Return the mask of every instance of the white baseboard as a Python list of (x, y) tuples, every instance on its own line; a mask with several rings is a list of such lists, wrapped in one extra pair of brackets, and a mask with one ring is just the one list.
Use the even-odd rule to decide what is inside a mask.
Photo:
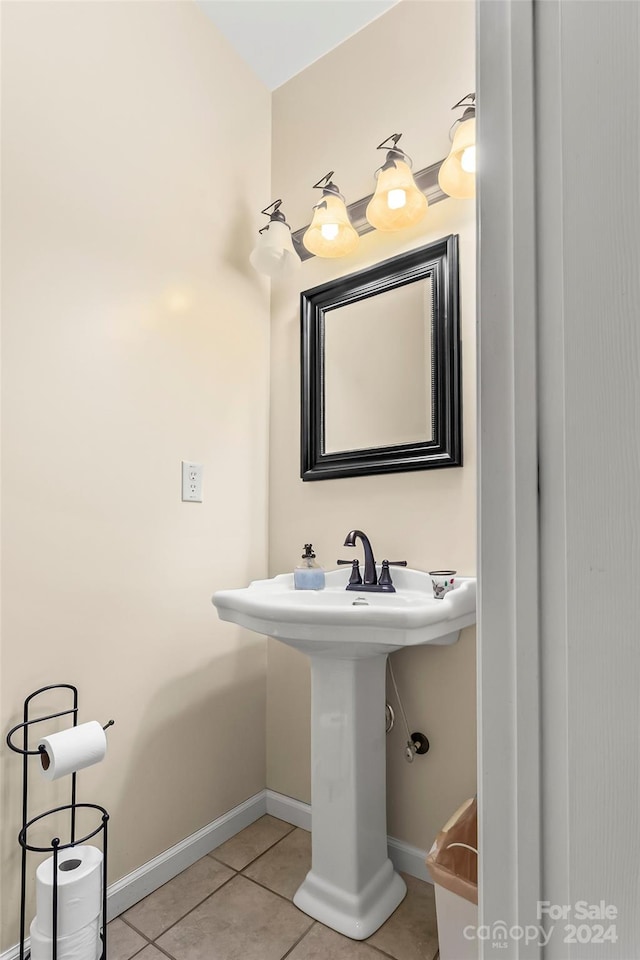
[[(204, 856), (267, 813), (286, 822), (311, 831), (311, 805), (270, 790), (263, 790), (188, 837), (109, 886), (107, 893), (107, 914), (109, 920), (119, 915)], [(395, 868), (419, 879), (432, 882), (425, 864), (426, 852), (401, 841), (388, 836), (388, 854)], [(0, 960), (18, 960), (19, 946), (15, 945), (0, 955)]]
[(267, 789), (266, 794), (266, 809), (268, 814), (289, 823), (311, 832), (311, 805), (298, 800)]
[[(17, 944), (6, 951), (0, 954), (0, 960), (16, 960), (19, 956), (19, 945)], [(25, 953), (29, 946), (29, 939), (27, 938), (25, 942)]]
[(432, 884), (433, 882), (425, 862), (427, 852), (392, 837), (387, 837), (388, 855), (396, 870)]

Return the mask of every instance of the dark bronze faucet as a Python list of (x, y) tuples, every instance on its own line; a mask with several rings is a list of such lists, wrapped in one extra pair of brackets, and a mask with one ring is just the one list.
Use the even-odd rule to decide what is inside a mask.
[(396, 592), (392, 582), (389, 569), (390, 565), (407, 566), (407, 561), (393, 561), (383, 560), (379, 580), (377, 575), (375, 559), (369, 538), (362, 531), (354, 529), (346, 536), (344, 546), (355, 547), (357, 538), (361, 540), (364, 552), (364, 579), (360, 576), (359, 564), (357, 560), (350, 561), (338, 560), (337, 564), (352, 564), (352, 573), (346, 589), (361, 592)]

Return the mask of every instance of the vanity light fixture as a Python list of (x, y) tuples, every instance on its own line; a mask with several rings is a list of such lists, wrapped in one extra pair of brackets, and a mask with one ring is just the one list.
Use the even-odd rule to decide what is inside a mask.
[(476, 105), (476, 94), (471, 93), (458, 102), (452, 109), (465, 108), (462, 116), (455, 121), (450, 131), (450, 138), (453, 131), (451, 150), (441, 166), (438, 177), (439, 187), (449, 196), (462, 199), (475, 197), (476, 146), (475, 127)]
[(259, 238), (250, 256), (250, 262), (256, 271), (272, 277), (284, 276), (294, 271), (300, 264), (300, 258), (293, 245), (291, 237), (291, 229), (280, 209), (283, 199), (278, 199), (262, 210), (262, 214), (269, 216), (269, 223), (259, 230)]
[(377, 183), (375, 192), (366, 209), (366, 217), (371, 226), (381, 231), (393, 231), (410, 226), (420, 221), (426, 213), (428, 204), (425, 194), (417, 187), (411, 172), (412, 160), (397, 144), (403, 134), (393, 134), (381, 143), (376, 149), (387, 149), (386, 161), (376, 172)]
[(322, 189), (322, 198), (313, 208), (314, 212), (312, 220), (302, 239), (303, 246), (312, 254), (324, 258), (342, 257), (352, 252), (359, 243), (359, 237), (350, 220), (343, 196), (336, 185), (331, 181), (334, 171), (331, 171), (314, 184), (313, 189)]

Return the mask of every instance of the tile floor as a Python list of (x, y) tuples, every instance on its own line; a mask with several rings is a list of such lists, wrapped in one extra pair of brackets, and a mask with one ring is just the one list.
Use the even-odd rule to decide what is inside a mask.
[(341, 936), (299, 911), (290, 901), (310, 867), (311, 853), (310, 833), (266, 815), (108, 924), (108, 960), (211, 960), (382, 960), (436, 960), (438, 949), (433, 886), (406, 875), (408, 895), (388, 921), (367, 941), (357, 942)]

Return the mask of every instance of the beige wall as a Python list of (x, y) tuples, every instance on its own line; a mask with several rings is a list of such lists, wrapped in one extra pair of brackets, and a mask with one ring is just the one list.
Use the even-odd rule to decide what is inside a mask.
[[(3, 507), (2, 733), (20, 718), (23, 697), (38, 685), (69, 680), (81, 688), (81, 719), (115, 717), (106, 762), (79, 775), (80, 799), (100, 801), (111, 813), (110, 880), (122, 876), (264, 787), (265, 640), (218, 621), (209, 599), (213, 591), (266, 573), (268, 350), (268, 286), (247, 266), (256, 213), (270, 198), (270, 96), (196, 7), (189, 3), (2, 3)], [(2, 950), (16, 942), (20, 759), (2, 748)], [(180, 459), (203, 462), (205, 499), (200, 505), (180, 503)], [(44, 785), (36, 775), (33, 807), (42, 809), (67, 798), (59, 784)]]
[[(353, 255), (340, 261), (307, 260), (295, 281), (272, 291), (272, 373), (270, 439), (270, 569), (273, 574), (291, 570), (304, 542), (313, 541), (320, 561), (330, 568), (343, 553), (343, 537), (353, 526), (367, 531), (379, 556), (402, 557), (418, 569), (452, 567), (467, 575), (475, 572), (475, 230), (473, 202), (448, 200), (433, 206), (423, 224), (394, 235), (368, 234)], [(464, 468), (304, 483), (299, 478), (299, 291), (451, 233), (459, 233), (464, 387)], [(374, 149), (389, 133), (400, 132), (417, 170), (446, 156), (452, 104), (474, 89), (474, 8), (471, 2), (412, 2), (406, 0), (275, 92), (273, 100), (272, 197), (284, 197), (283, 207), (294, 229), (308, 222), (313, 198), (311, 185), (330, 169), (349, 202), (372, 192), (374, 170), (384, 156)], [(394, 654), (393, 662), (411, 725), (429, 735), (431, 753), (408, 766), (403, 757), (404, 732), (400, 722), (388, 739), (388, 789), (389, 833), (424, 849), (458, 804), (475, 791), (475, 631), (470, 628), (453, 648), (417, 648)], [(307, 660), (291, 649), (269, 640), (267, 769), (269, 788), (309, 801), (309, 681)]]
[[(265, 642), (217, 619), (208, 599), (213, 590), (264, 575), (266, 569), (268, 394), (268, 286), (247, 267), (258, 208), (281, 194), (294, 227), (309, 221), (312, 183), (330, 168), (350, 200), (370, 192), (378, 141), (400, 129), (418, 169), (445, 155), (451, 104), (473, 88), (473, 4), (404, 2), (274, 94), (273, 179), (269, 187), (271, 98), (196, 7), (188, 3), (2, 4), (3, 474), (2, 730), (19, 721), (23, 696), (42, 683), (70, 681), (81, 687), (81, 719), (115, 717), (107, 761), (79, 775), (80, 799), (101, 801), (111, 812), (111, 881), (128, 872), (264, 787)], [(367, 529), (379, 554), (402, 555), (419, 568), (447, 565), (471, 573), (475, 564), (474, 326), (474, 205), (450, 200), (433, 207), (424, 225), (395, 236), (368, 235), (349, 261), (305, 263), (296, 283), (272, 292), (270, 566), (273, 573), (292, 569), (303, 542), (312, 538), (325, 565), (333, 566), (348, 528)], [(460, 235), (464, 378), (465, 468), (304, 484), (299, 479), (298, 291), (454, 231)], [(409, 717), (433, 741), (430, 755), (408, 767), (403, 758), (400, 726), (389, 737), (389, 832), (422, 848), (475, 782), (474, 632), (466, 631), (457, 647), (406, 651), (393, 657)], [(309, 701), (307, 661), (292, 650), (270, 641), (267, 715), (269, 787), (309, 800)], [(20, 760), (2, 751), (2, 904), (0, 952), (16, 941)], [(204, 504), (182, 504), (178, 496), (181, 458), (204, 462)], [(63, 786), (34, 778), (33, 811), (67, 800)]]

